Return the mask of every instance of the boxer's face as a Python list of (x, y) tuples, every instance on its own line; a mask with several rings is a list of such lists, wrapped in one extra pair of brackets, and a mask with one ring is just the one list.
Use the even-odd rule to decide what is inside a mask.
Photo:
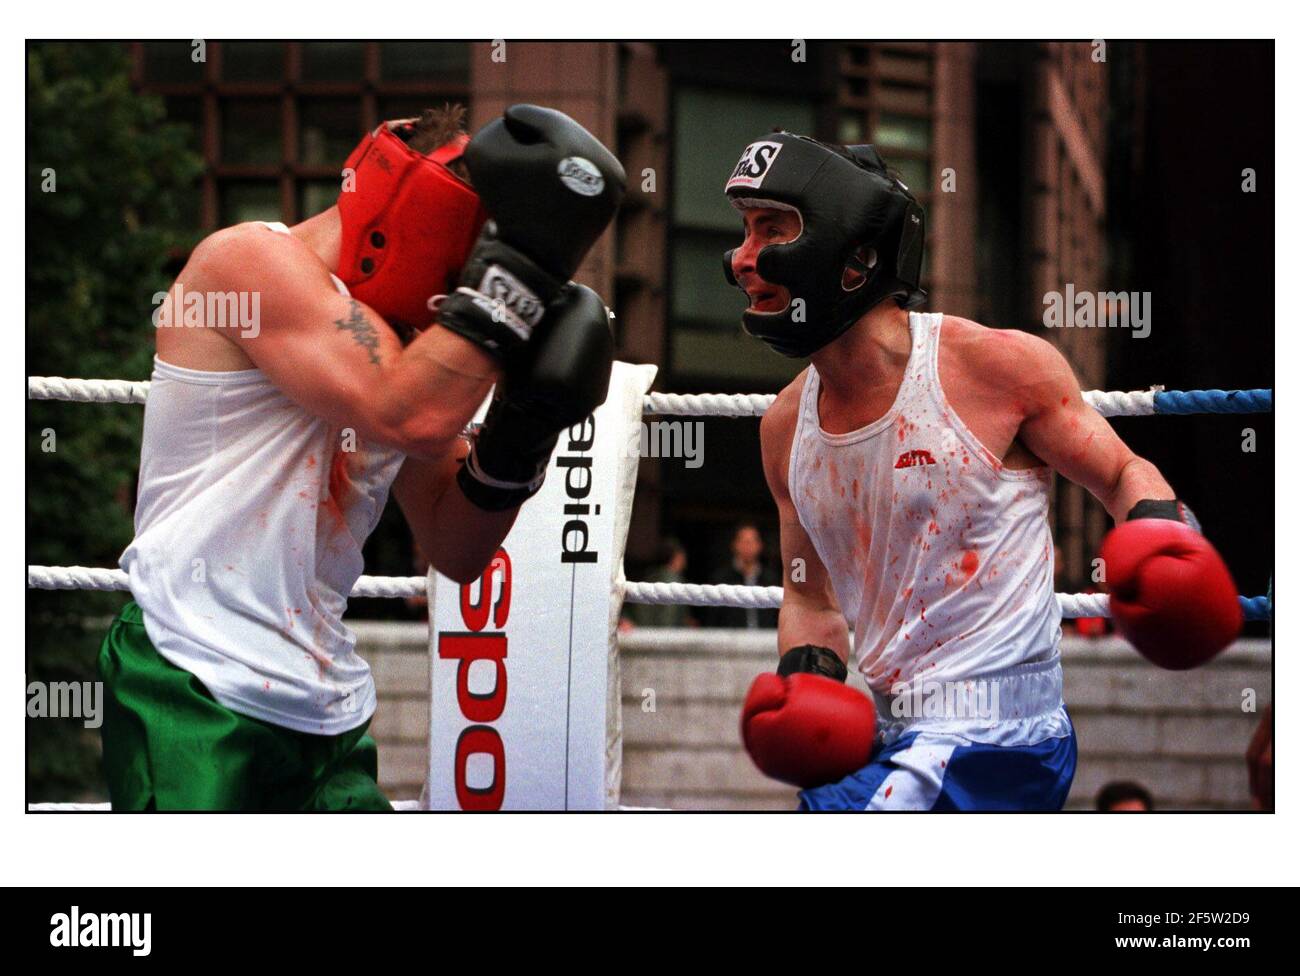
[(787, 243), (797, 238), (801, 230), (801, 220), (796, 212), (784, 210), (754, 207), (743, 210), (745, 237), (743, 243), (732, 255), (732, 271), (738, 283), (748, 296), (750, 310), (760, 312), (782, 312), (790, 302), (790, 292), (785, 287), (768, 283), (759, 276), (756, 267), (757, 255), (764, 246)]

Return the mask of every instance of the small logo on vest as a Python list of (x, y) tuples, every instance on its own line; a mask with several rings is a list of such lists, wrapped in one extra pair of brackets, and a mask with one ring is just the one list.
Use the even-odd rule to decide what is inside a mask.
[(918, 449), (904, 452), (900, 454), (894, 466), (897, 469), (905, 468), (922, 465), (933, 465), (937, 463), (928, 450)]
[(563, 184), (574, 192), (584, 196), (595, 196), (601, 193), (605, 185), (603, 177), (595, 165), (583, 157), (573, 156), (561, 160), (558, 166), (558, 173)]
[(750, 144), (743, 152), (731, 176), (727, 182), (725, 189), (730, 190), (734, 187), (755, 189), (760, 187), (782, 147), (781, 143), (770, 141), (761, 141)]

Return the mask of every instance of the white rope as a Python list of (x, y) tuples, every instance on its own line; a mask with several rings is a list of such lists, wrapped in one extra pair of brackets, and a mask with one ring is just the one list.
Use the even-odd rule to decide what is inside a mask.
[[(778, 586), (747, 586), (728, 584), (702, 584), (628, 581), (624, 585), (624, 598), (627, 603), (658, 605), (680, 605), (764, 609), (780, 608), (782, 600), (782, 588)], [(1058, 593), (1056, 596), (1064, 618), (1109, 617), (1108, 595), (1104, 594), (1074, 594)]]
[(1123, 416), (1150, 416), (1155, 414), (1155, 390), (1126, 392), (1093, 390), (1082, 393), (1084, 400), (1104, 417)]
[(29, 566), (27, 584), (29, 589), (54, 590), (96, 590), (113, 591), (129, 589), (126, 572), (119, 570), (91, 568), (78, 566), (62, 567)]
[(1107, 594), (1095, 593), (1077, 593), (1073, 594), (1057, 593), (1056, 597), (1062, 613), (1062, 617), (1066, 619), (1073, 619), (1085, 617), (1110, 617), (1109, 598)]
[[(29, 803), (27, 809), (31, 812), (111, 812), (111, 803), (40, 802), (42, 803)], [(396, 800), (390, 802), (395, 812), (418, 812), (422, 809), (419, 800)]]
[[(687, 394), (649, 393), (644, 400), (643, 413), (649, 415), (706, 416), (729, 417), (757, 417), (763, 415), (775, 399), (773, 394)], [(1148, 416), (1155, 414), (1154, 399), (1155, 391), (1135, 391), (1131, 392), (1094, 390), (1082, 393), (1083, 400), (1104, 416)]]
[[(127, 575), (123, 570), (81, 567), (60, 567), (28, 566), (28, 588), (47, 590), (89, 590), (126, 591), (130, 588)], [(350, 597), (405, 598), (426, 595), (426, 577), (383, 577), (362, 575), (351, 591)]]
[(116, 403), (135, 403), (142, 404), (146, 401), (149, 385), (147, 381), (136, 382), (112, 379), (73, 379), (58, 377), (38, 377), (28, 377), (28, 397), (34, 400), (57, 400), (77, 402)]
[[(643, 411), (646, 415), (664, 415), (737, 418), (762, 416), (775, 399), (775, 394), (679, 394), (654, 392), (645, 397)], [(28, 399), (79, 402), (144, 404), (150, 387), (148, 381), (103, 380), (37, 376), (28, 378)], [(1131, 392), (1094, 390), (1083, 393), (1083, 399), (1104, 416), (1146, 416), (1154, 414), (1154, 391), (1137, 391)]]
[[(758, 586), (628, 581), (622, 584), (624, 599), (627, 603), (657, 605), (678, 605), (764, 609), (780, 608), (783, 590), (778, 586)], [(28, 566), (28, 588), (47, 590), (90, 590), (123, 591), (130, 590), (127, 575), (123, 570), (99, 568)], [(350, 597), (405, 598), (425, 595), (426, 577), (383, 577), (362, 575), (352, 589)], [(1109, 616), (1108, 597), (1104, 594), (1058, 594), (1057, 598), (1065, 618)]]
[(642, 413), (650, 415), (705, 416), (734, 417), (757, 417), (763, 415), (775, 399), (775, 394), (678, 394), (653, 392), (646, 395)]
[(764, 609), (778, 608), (782, 601), (782, 586), (749, 586), (733, 584), (701, 584), (670, 582), (643, 582), (629, 581), (624, 584), (624, 600), (630, 603), (656, 605), (678, 605)]
[[(111, 812), (111, 803), (42, 802), (28, 804), (28, 812)], [(425, 808), (421, 804), (419, 800), (393, 800), (391, 804), (395, 812), (423, 812)], [(617, 809), (621, 812), (666, 811), (671, 808), (655, 807), (625, 806), (620, 805)]]
[(349, 597), (390, 598), (408, 598), (425, 596), (427, 591), (427, 581), (425, 576), (401, 577), (386, 577), (362, 575), (358, 579), (351, 592)]

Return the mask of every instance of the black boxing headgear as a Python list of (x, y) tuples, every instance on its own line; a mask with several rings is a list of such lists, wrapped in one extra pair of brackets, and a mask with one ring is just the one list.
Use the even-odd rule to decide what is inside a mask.
[[(763, 281), (787, 288), (791, 301), (778, 312), (744, 311), (744, 329), (788, 357), (806, 357), (842, 334), (876, 304), (891, 297), (903, 308), (915, 308), (927, 297), (919, 285), (924, 241), (924, 212), (905, 185), (890, 174), (876, 150), (870, 145), (839, 147), (785, 132), (776, 132), (746, 147), (724, 189), (735, 208), (766, 207), (796, 211), (802, 227), (794, 241), (764, 246), (757, 254), (756, 269)], [(732, 269), (733, 250), (724, 254), (724, 272), (729, 283), (738, 285)], [(846, 271), (860, 272), (859, 281), (846, 287)], [(857, 255), (860, 248), (867, 256), (866, 263)]]

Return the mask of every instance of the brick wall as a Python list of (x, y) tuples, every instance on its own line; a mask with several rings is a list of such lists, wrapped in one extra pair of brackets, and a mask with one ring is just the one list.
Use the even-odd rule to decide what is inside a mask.
[[(1067, 636), (1064, 645), (1066, 698), (1080, 738), (1080, 761), (1067, 808), (1089, 809), (1099, 788), (1112, 779), (1132, 779), (1148, 787), (1160, 809), (1248, 809), (1244, 753), (1259, 716), (1242, 711), (1243, 691), (1253, 689), (1260, 708), (1272, 700), (1271, 651), (1267, 641), (1243, 640), (1204, 668), (1184, 673), (1160, 672), (1115, 638), (1092, 641)], [(789, 809), (795, 805), (794, 791), (759, 774), (741, 748), (738, 725), (740, 704), (753, 676), (771, 666), (776, 654), (773, 632), (673, 631), (672, 647), (666, 646), (661, 632), (644, 631), (626, 635), (621, 649), (624, 738), (622, 804), (702, 810)], [(381, 701), (371, 729), (379, 742), (381, 784), (393, 800), (418, 798), (426, 759), (429, 675), (424, 624), (353, 623), (360, 650), (373, 667)]]

